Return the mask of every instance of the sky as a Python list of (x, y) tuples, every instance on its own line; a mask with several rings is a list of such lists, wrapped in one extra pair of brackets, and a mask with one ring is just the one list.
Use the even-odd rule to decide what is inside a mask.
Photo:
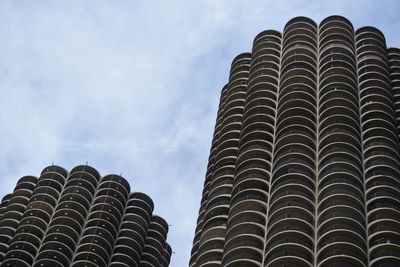
[(393, 0), (367, 1), (349, 1), (217, 0), (189, 1), (180, 0), (158, 1), (133, 0), (59, 1), (22, 1), (2, 0), (0, 6), (0, 197), (12, 191), (18, 179), (27, 174), (38, 176), (43, 168), (54, 163), (70, 170), (77, 165), (89, 163), (103, 174), (122, 174), (131, 184), (132, 191), (146, 192), (155, 201), (155, 213), (165, 218), (170, 225), (168, 240), (174, 250), (170, 267), (182, 267), (188, 265), (209, 151), (215, 122), (220, 90), (227, 81), (231, 61), (239, 53), (250, 51), (252, 42), (257, 33), (267, 29), (282, 30), (287, 20), (300, 15), (310, 17), (318, 23), (328, 15), (345, 15), (356, 28), (367, 25), (379, 28), (385, 35), (389, 47), (400, 47), (400, 1)]

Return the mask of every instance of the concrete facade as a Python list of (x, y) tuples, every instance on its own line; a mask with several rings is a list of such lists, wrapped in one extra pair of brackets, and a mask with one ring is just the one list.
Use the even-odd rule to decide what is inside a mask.
[(13, 193), (6, 195), (0, 205), (0, 267), (65, 267), (69, 266), (78, 267), (168, 267), (172, 251), (170, 245), (166, 242), (168, 229), (168, 223), (162, 218), (153, 214), (154, 204), (150, 197), (143, 193), (131, 193), (129, 182), (119, 175), (109, 175), (102, 177), (97, 170), (89, 166), (83, 165), (74, 168), (69, 172), (58, 166), (49, 166), (44, 169), (39, 178), (32, 176), (22, 177), (18, 182)]
[(399, 142), (400, 110), (400, 50), (396, 48), (387, 49), (384, 35), (376, 28), (366, 26), (355, 31), (350, 21), (341, 16), (330, 16), (318, 24), (306, 17), (295, 17), (286, 24), (283, 33), (272, 30), (262, 32), (254, 38), (252, 52), (238, 55), (232, 62), (229, 81), (222, 91), (190, 261), (190, 267), (243, 267), (259, 267), (360, 266), (389, 267), (400, 266), (400, 165)]

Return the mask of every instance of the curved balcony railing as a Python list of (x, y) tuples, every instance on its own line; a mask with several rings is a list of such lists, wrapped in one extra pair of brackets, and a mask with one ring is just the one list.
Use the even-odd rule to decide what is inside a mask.
[[(20, 217), (21, 221), (16, 229), (14, 238), (10, 241), (8, 251), (4, 256), (3, 265), (11, 264), (10, 267), (16, 259), (20, 258), (30, 265), (32, 264), (37, 254), (40, 244), (32, 245), (32, 249), (29, 254), (27, 254), (20, 250), (17, 244), (24, 240), (31, 240), (31, 236), (36, 234), (41, 241), (44, 237), (52, 216), (56, 207), (68, 174), (66, 170), (58, 166), (49, 166), (44, 169), (33, 190), (23, 215)], [(37, 224), (33, 224), (36, 220), (40, 221)], [(2, 219), (4, 220), (6, 213)]]

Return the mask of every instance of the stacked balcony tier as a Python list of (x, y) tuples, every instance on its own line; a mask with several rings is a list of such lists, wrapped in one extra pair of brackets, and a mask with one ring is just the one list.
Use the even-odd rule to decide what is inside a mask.
[(265, 227), (266, 222), (265, 217), (269, 190), (275, 117), (275, 106), (278, 88), (281, 33), (274, 31), (265, 31), (255, 38), (252, 54), (248, 84), (245, 101), (243, 125), (240, 135), (239, 146), (232, 191), (222, 266), (261, 266), (263, 258)]
[[(6, 267), (10, 266), (15, 267), (25, 267), (32, 266), (34, 260), (38, 252), (40, 246), (45, 235), (64, 186), (68, 172), (63, 168), (56, 166), (49, 166), (43, 170), (34, 188), (21, 218), (16, 223), (18, 226), (12, 239), (2, 262), (1, 266)], [(6, 220), (3, 215), (2, 221)]]
[(316, 98), (317, 84), (317, 25), (312, 21), (302, 16), (291, 20), (286, 24), (283, 35), (280, 78), (274, 146), (270, 196), (267, 218), (267, 229), (264, 258), (264, 266), (281, 266), (294, 263), (298, 266), (309, 266), (313, 263), (314, 239), (314, 226), (316, 165), (315, 160), (316, 146), (315, 142), (317, 118), (316, 114), (317, 104)]
[(354, 31), (351, 23), (342, 17), (333, 16), (326, 19), (321, 23), (319, 33), (319, 137), (318, 141), (319, 151), (317, 200), (318, 212), (316, 232), (317, 230), (317, 266), (331, 266), (335, 264), (342, 266), (366, 266), (367, 260), (367, 254), (364, 194), (363, 189), (364, 183), (361, 141), (356, 61), (354, 42)]
[(363, 27), (356, 31), (356, 43), (358, 66), (360, 100), (361, 114), (361, 127), (364, 144), (365, 189), (367, 212), (367, 230), (369, 245), (370, 266), (381, 266), (400, 261), (400, 197), (399, 192), (400, 163), (398, 138), (393, 105), (393, 96), (387, 58), (385, 39), (380, 31), (372, 27)]
[[(31, 176), (25, 176), (20, 179), (17, 183), (17, 185), (13, 193), (5, 196), (2, 201), (2, 214), (0, 222), (0, 261), (4, 260), (4, 256), (9, 248), (10, 243), (13, 241), (14, 235), (23, 216), (33, 191), (34, 191), (38, 178)], [(17, 239), (22, 240), (18, 237)]]
[(167, 245), (166, 240), (169, 226), (165, 220), (158, 216), (152, 216), (149, 226), (145, 244), (144, 246), (140, 264), (139, 266), (144, 267), (154, 267), (163, 266), (163, 258), (165, 251), (164, 251)]
[(203, 227), (204, 221), (204, 214), (206, 210), (208, 198), (209, 189), (213, 172), (213, 167), (215, 159), (215, 156), (219, 150), (218, 147), (218, 143), (222, 122), (223, 117), (223, 113), (225, 105), (227, 90), (227, 85), (222, 89), (219, 107), (216, 122), (210, 153), (207, 169), (203, 192), (201, 202), (197, 223), (191, 256), (189, 264), (190, 267), (194, 266), (196, 262), (197, 258), (200, 238), (202, 234)]
[(400, 134), (400, 49), (398, 48), (390, 48), (387, 50), (388, 56), (388, 61), (390, 72), (391, 84), (392, 86), (393, 100), (395, 112), (396, 123), (398, 134)]
[(251, 53), (245, 53), (238, 56), (233, 60), (231, 69), (229, 82), (226, 91), (226, 96), (223, 107), (221, 123), (215, 157), (212, 166), (212, 174), (209, 178), (209, 183), (207, 199), (204, 214), (202, 218), (202, 228), (197, 253), (196, 266), (201, 266), (216, 267), (221, 265), (224, 246), (226, 229), (234, 177), (238, 149), (244, 109), (251, 57)]
[(33, 265), (38, 267), (45, 266), (68, 266), (70, 264), (78, 242), (94, 196), (100, 177), (99, 173), (94, 169), (88, 166), (77, 166), (71, 172), (68, 177), (53, 216), (40, 247), (38, 254)]
[(11, 199), (13, 195), (11, 194), (6, 194), (2, 199), (2, 200), (0, 204), (0, 218), (2, 217), (6, 210), (10, 199)]

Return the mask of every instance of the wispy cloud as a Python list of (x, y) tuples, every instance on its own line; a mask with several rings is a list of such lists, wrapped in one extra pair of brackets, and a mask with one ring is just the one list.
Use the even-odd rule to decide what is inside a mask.
[(39, 174), (41, 169), (52, 162), (69, 168), (87, 161), (103, 174), (120, 172), (131, 181), (133, 190), (146, 192), (154, 199), (157, 212), (172, 224), (169, 239), (174, 251), (171, 267), (185, 266), (188, 262), (220, 91), (228, 76), (230, 62), (237, 53), (251, 50), (251, 41), (257, 33), (267, 28), (282, 29), (286, 21), (297, 15), (309, 16), (318, 22), (326, 16), (333, 14), (345, 15), (358, 27), (368, 24), (378, 27), (386, 34), (389, 45), (400, 46), (399, 28), (400, 20), (397, 14), (400, 7), (397, 1), (226, 1), (183, 1), (33, 1), (1, 1), (0, 6), (0, 148), (0, 177), (2, 194), (11, 191), (19, 177), (26, 174)]

